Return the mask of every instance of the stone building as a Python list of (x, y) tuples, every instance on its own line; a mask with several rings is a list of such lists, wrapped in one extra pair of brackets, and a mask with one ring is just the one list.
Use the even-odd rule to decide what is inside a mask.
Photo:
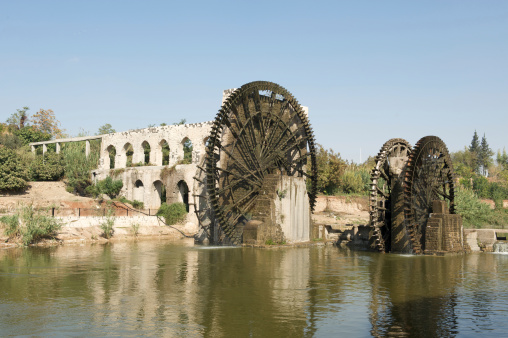
[[(193, 203), (193, 178), (197, 170), (197, 166), (203, 158), (207, 139), (210, 132), (211, 122), (155, 127), (108, 134), (102, 136), (100, 160), (98, 169), (91, 172), (95, 180), (101, 180), (109, 176), (115, 179), (122, 179), (124, 185), (120, 194), (130, 200), (135, 200), (143, 202), (146, 208), (158, 208), (164, 198), (168, 203), (183, 202), (188, 206)], [(185, 163), (185, 145), (192, 148), (191, 154), (186, 156), (191, 160)], [(193, 212), (193, 208), (189, 208), (189, 212)]]

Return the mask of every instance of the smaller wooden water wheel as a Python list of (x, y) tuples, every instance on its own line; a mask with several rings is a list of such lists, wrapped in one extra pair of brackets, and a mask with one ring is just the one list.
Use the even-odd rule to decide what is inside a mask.
[(426, 136), (419, 140), (410, 155), (408, 161), (404, 179), (404, 199), (405, 203), (404, 210), (405, 225), (409, 235), (413, 253), (420, 254), (425, 250), (425, 231), (429, 215), (432, 211), (432, 201), (437, 200), (445, 200), (449, 209), (449, 213), (455, 214), (454, 199), (454, 176), (452, 162), (447, 148), (444, 142), (439, 138), (435, 136)]
[(370, 217), (370, 222), (372, 229), (370, 236), (374, 246), (379, 252), (389, 252), (390, 248), (392, 224), (392, 217), (391, 213), (392, 205), (392, 193), (394, 186), (401, 178), (401, 174), (407, 162), (412, 149), (410, 144), (405, 139), (395, 138), (387, 141), (381, 148), (375, 159), (375, 166), (371, 172), (371, 180), (369, 205)]

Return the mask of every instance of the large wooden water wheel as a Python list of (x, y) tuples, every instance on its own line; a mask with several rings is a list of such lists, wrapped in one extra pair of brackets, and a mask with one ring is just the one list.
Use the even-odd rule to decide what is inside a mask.
[(405, 224), (409, 234), (413, 253), (420, 254), (425, 250), (425, 232), (429, 214), (432, 213), (432, 202), (435, 200), (445, 200), (450, 214), (455, 214), (454, 199), (454, 176), (452, 162), (447, 148), (443, 141), (439, 138), (434, 136), (426, 136), (419, 140), (410, 155), (407, 165), (407, 169), (404, 180), (404, 193), (405, 207), (404, 212)]
[(268, 82), (251, 82), (234, 91), (227, 99), (217, 115), (207, 144), (206, 163), (206, 189), (213, 215), (223, 233), (232, 244), (240, 244), (242, 234), (237, 231), (238, 226), (250, 218), (250, 214), (259, 197), (264, 194), (264, 179), (270, 175), (278, 174), (304, 177), (308, 179), (308, 191), (310, 207), (314, 208), (316, 197), (317, 170), (315, 153), (314, 136), (306, 115), (297, 101), (286, 89), (274, 83)]
[(401, 174), (407, 162), (412, 149), (410, 144), (405, 139), (395, 138), (387, 141), (381, 148), (378, 154), (375, 158), (375, 165), (371, 172), (371, 180), (369, 204), (370, 218), (370, 222), (372, 229), (370, 234), (373, 244), (378, 251), (383, 252), (389, 252), (390, 248), (392, 229), (392, 206), (395, 201), (395, 196), (391, 196), (397, 180), (402, 180)]

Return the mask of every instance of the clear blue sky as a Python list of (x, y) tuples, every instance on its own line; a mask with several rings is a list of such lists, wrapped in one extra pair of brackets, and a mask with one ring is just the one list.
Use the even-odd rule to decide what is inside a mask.
[(141, 128), (154, 124), (179, 122), (183, 117), (190, 123), (213, 120), (221, 104), (222, 90), (257, 80), (276, 82), (288, 89), (302, 104), (308, 107), (317, 142), (356, 162), (370, 155), (375, 155), (386, 140), (400, 136), (413, 144), (425, 135), (437, 135), (445, 141), (451, 151), (460, 150), (470, 143), (475, 128), (481, 137), (485, 133), (489, 143), (495, 151), (507, 146), (508, 110), (508, 1), (483, 0), (473, 1), (244, 1), (0, 1), (0, 120), (4, 121), (19, 108), (29, 105), (32, 114), (41, 108), (52, 109), (69, 135), (76, 135), (81, 129), (94, 134), (100, 126), (109, 123), (118, 131)]

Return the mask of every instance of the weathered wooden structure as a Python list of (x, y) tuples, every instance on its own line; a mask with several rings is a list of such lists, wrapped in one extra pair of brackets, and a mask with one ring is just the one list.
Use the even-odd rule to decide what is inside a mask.
[[(255, 244), (264, 244), (268, 241), (277, 242), (295, 242), (309, 240), (311, 223), (310, 214), (315, 204), (317, 176), (317, 171), (313, 133), (304, 110), (293, 96), (284, 88), (274, 83), (258, 81), (246, 84), (231, 93), (224, 102), (212, 125), (206, 148), (206, 158), (196, 173), (197, 189), (196, 213), (211, 242), (227, 244), (239, 244), (245, 241)], [(309, 188), (307, 192), (307, 179)]]
[(376, 158), (376, 164), (371, 173), (370, 216), (371, 231), (370, 238), (370, 248), (383, 252), (392, 252), (422, 254), (431, 254), (447, 252), (464, 252), (463, 226), (460, 215), (456, 215), (454, 202), (455, 186), (452, 162), (445, 144), (442, 140), (434, 136), (426, 136), (419, 140), (413, 149), (407, 141), (400, 139), (391, 139), (384, 144)]

